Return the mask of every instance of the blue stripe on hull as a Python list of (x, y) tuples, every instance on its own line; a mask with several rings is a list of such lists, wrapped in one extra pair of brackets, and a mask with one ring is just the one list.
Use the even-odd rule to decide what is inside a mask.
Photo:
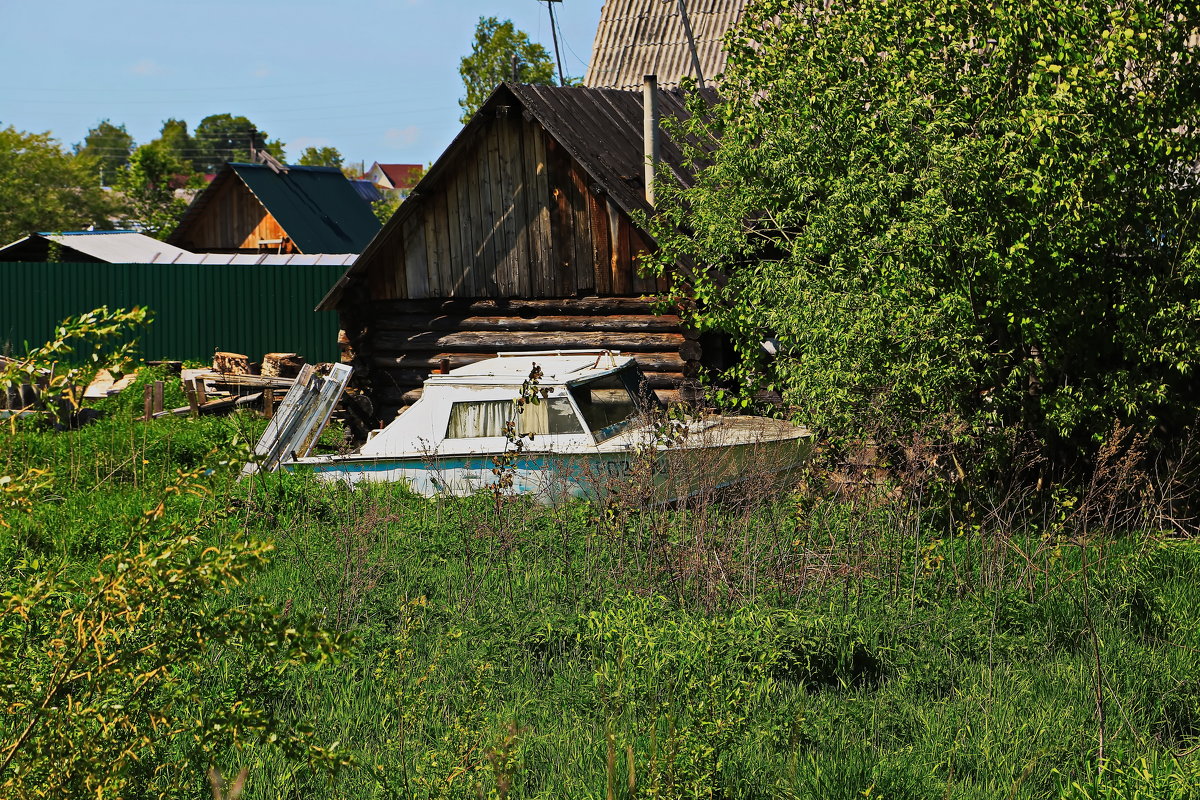
[[(296, 472), (310, 472), (323, 480), (356, 483), (360, 481), (381, 482), (406, 481), (414, 491), (429, 496), (440, 493), (466, 495), (494, 486), (499, 478), (493, 471), (495, 464), (490, 456), (464, 457), (347, 459), (324, 463), (291, 462), (280, 465), (285, 469)], [(520, 458), (511, 467), (513, 493), (538, 495), (549, 502), (569, 496), (582, 497), (595, 496), (597, 487), (606, 480), (620, 477), (630, 471), (630, 460), (622, 454), (582, 454), (569, 456)]]
[[(281, 466), (290, 471), (311, 472), (324, 481), (407, 482), (415, 492), (428, 496), (443, 494), (463, 496), (494, 487), (499, 479), (493, 471), (495, 465), (492, 454), (473, 454), (464, 456), (347, 458), (325, 461), (286, 462)], [(523, 455), (511, 468), (512, 486), (506, 492), (535, 496), (543, 502), (553, 503), (570, 498), (597, 498), (614, 489), (621, 491), (633, 477), (633, 462), (641, 456), (635, 452)], [(709, 454), (697, 451), (707, 468), (696, 474), (671, 474), (662, 452), (653, 466), (650, 491), (654, 502), (666, 502), (691, 496), (701, 491), (729, 486), (761, 473), (761, 465), (746, 472), (740, 456), (755, 447), (736, 445)], [(770, 472), (786, 474), (803, 462), (811, 449), (811, 443), (789, 440), (768, 445), (780, 455)]]

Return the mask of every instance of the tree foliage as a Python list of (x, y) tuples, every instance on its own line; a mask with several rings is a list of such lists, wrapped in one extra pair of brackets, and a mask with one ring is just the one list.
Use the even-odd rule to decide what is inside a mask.
[(227, 161), (249, 161), (252, 137), (257, 148), (265, 149), (281, 161), (284, 157), (283, 144), (278, 141), (268, 141), (268, 135), (247, 118), (224, 113), (207, 116), (196, 126), (192, 138), (194, 152), (193, 165), (196, 171), (202, 173), (216, 172)]
[(398, 194), (386, 193), (383, 198), (371, 204), (372, 211), (381, 224), (386, 224), (399, 208), (403, 200)]
[(189, 201), (176, 195), (176, 190), (188, 186), (198, 187), (204, 185), (199, 176), (192, 173), (191, 164), (175, 153), (168, 140), (160, 138), (137, 148), (132, 155), (129, 164), (121, 173), (117, 186), (125, 198), (128, 220), (144, 230), (147, 234), (163, 239), (171, 234), (187, 208)]
[(187, 122), (171, 117), (163, 122), (159, 137), (135, 149), (116, 183), (116, 188), (121, 192), (125, 202), (124, 212), (127, 222), (160, 239), (164, 239), (172, 233), (188, 206), (188, 200), (178, 192), (183, 189), (201, 189), (205, 186), (201, 173), (196, 172), (193, 157), (199, 154), (196, 142), (189, 133)]
[(189, 154), (193, 152), (195, 145), (189, 132), (186, 121), (173, 118), (169, 118), (163, 122), (157, 142), (161, 142), (164, 148), (181, 160), (189, 160)]
[[(38, 405), (48, 410), (58, 423), (66, 424), (83, 403), (83, 389), (100, 369), (106, 369), (117, 376), (128, 370), (138, 346), (135, 332), (153, 321), (150, 312), (144, 308), (109, 310), (106, 305), (75, 317), (68, 317), (56, 326), (53, 338), (20, 356), (0, 362), (0, 392), (10, 392), (23, 385), (30, 386), (36, 392)], [(5, 524), (0, 512), (0, 526)]]
[(128, 162), (134, 146), (134, 139), (128, 132), (124, 124), (114, 125), (107, 118), (88, 131), (83, 143), (75, 147), (75, 154), (86, 162), (88, 171), (99, 185), (110, 185), (116, 178), (119, 172)]
[(461, 122), (466, 123), (500, 82), (512, 80), (514, 75), (513, 60), (517, 61), (516, 78), (519, 83), (550, 85), (554, 83), (555, 71), (549, 52), (540, 44), (532, 42), (526, 33), (516, 29), (511, 20), (500, 21), (495, 17), (480, 17), (476, 29), (471, 53), (460, 60), (459, 70), (467, 94), (458, 101), (463, 111)]
[[(1197, 49), (1187, 43), (1197, 24), (1194, 4), (1181, 0), (985, 2), (981, 0), (838, 1), (828, 5), (762, 0), (752, 5), (731, 38), (721, 104), (694, 117), (689, 132), (717, 144), (691, 190), (661, 186), (657, 268), (696, 264), (679, 286), (691, 299), (697, 326), (728, 332), (744, 359), (735, 376), (743, 389), (775, 385), (809, 423), (829, 431), (853, 431), (868, 412), (915, 423), (932, 413), (949, 412), (982, 432), (1020, 425), (1036, 430), (1051, 444), (1086, 446), (1119, 419), (1143, 428), (1179, 424), (1200, 407), (1194, 370), (1200, 355), (1200, 216)], [(777, 339), (781, 355), (768, 365), (759, 346), (765, 336)]]
[(298, 163), (303, 166), (321, 166), (341, 168), (343, 164), (343, 156), (337, 148), (330, 146), (317, 147), (309, 146), (301, 154)]
[(0, 242), (7, 243), (33, 232), (77, 229), (93, 224), (104, 228), (114, 205), (112, 198), (98, 186), (83, 162), (63, 151), (58, 142), (47, 133), (27, 133), (10, 127), (0, 129)]

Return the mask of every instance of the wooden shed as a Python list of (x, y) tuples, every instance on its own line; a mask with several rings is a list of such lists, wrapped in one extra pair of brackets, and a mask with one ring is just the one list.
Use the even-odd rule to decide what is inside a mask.
[(226, 253), (272, 253), (335, 254), (359, 253), (381, 228), (369, 204), (337, 168), (270, 164), (226, 163), (209, 186), (194, 199), (167, 242), (195, 252)]
[[(677, 315), (656, 313), (655, 296), (669, 288), (665, 280), (641, 275), (637, 261), (655, 245), (635, 219), (649, 210), (644, 187), (643, 96), (639, 93), (600, 89), (502, 84), (469, 122), (318, 308), (339, 311), (344, 358), (355, 366), (358, 383), (372, 399), (376, 421), (385, 421), (418, 396), (423, 379), (447, 360), (452, 368), (502, 352), (604, 347), (634, 353), (660, 396), (670, 399), (699, 368), (702, 352), (698, 340), (683, 328)], [(688, 181), (678, 146), (664, 135), (660, 155), (680, 180)], [(658, 91), (661, 116), (686, 114), (680, 93)]]

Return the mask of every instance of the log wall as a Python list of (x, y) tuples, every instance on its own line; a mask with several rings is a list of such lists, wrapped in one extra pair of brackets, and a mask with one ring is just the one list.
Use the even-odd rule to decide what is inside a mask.
[[(489, 120), (460, 152), (431, 188), (406, 200), (400, 211), (402, 223), (386, 226), (367, 271), (368, 294), (374, 299), (489, 298), (553, 298), (591, 296), (630, 296), (666, 290), (666, 280), (640, 276), (636, 260), (651, 247), (626, 214), (589, 179), (582, 167), (536, 122), (513, 109)], [(629, 176), (640, 183), (641, 175)]]
[(418, 399), (423, 380), (445, 360), (453, 368), (494, 356), (496, 352), (592, 348), (614, 349), (634, 356), (658, 395), (665, 401), (679, 400), (682, 385), (697, 374), (701, 352), (696, 336), (682, 327), (676, 314), (655, 314), (650, 300), (634, 297), (593, 297), (523, 300), (400, 300), (365, 302), (340, 312), (343, 359), (355, 368), (355, 383), (371, 400), (372, 423), (385, 425), (404, 406)]

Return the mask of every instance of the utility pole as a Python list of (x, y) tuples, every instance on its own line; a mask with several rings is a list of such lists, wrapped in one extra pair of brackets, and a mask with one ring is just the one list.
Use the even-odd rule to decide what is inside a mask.
[(560, 0), (546, 0), (549, 13), (552, 36), (558, 69), (559, 80), (560, 86), (565, 85), (565, 76), (563, 69), (559, 44), (557, 34), (557, 29), (554, 11), (554, 3), (562, 1)]

